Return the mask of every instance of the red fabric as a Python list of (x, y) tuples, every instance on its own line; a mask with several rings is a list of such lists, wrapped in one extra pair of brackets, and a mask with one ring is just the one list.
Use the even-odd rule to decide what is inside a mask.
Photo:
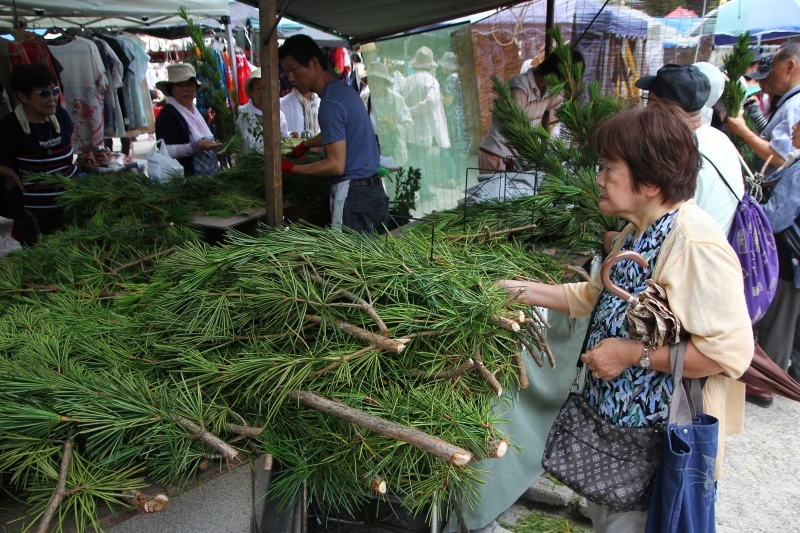
[(250, 65), (245, 54), (240, 53), (235, 55), (235, 58), (237, 69), (238, 82), (237, 87), (237, 93), (238, 103), (241, 105), (248, 103), (249, 99), (245, 93), (244, 86), (251, 73)]
[(295, 165), (295, 164), (285, 159), (281, 159), (281, 164), (282, 172), (287, 174), (291, 174)]
[(24, 48), (22, 44), (18, 41), (8, 41), (8, 49), (9, 57), (12, 67), (17, 66), (24, 64), (31, 63)]

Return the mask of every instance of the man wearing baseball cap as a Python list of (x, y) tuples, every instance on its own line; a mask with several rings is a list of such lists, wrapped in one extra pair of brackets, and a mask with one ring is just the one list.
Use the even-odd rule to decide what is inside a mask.
[(725, 79), (719, 69), (707, 63), (699, 63), (695, 65), (684, 65), (668, 64), (659, 69), (656, 75), (641, 77), (634, 85), (649, 92), (650, 97), (673, 102), (679, 105), (684, 113), (686, 122), (695, 133), (702, 158), (702, 166), (698, 175), (694, 201), (717, 221), (725, 235), (730, 231), (738, 201), (744, 193), (743, 179), (736, 148), (724, 133), (702, 122), (702, 111), (704, 107), (710, 107), (720, 98)]
[(775, 95), (776, 100), (774, 104), (771, 103), (767, 126), (760, 135), (748, 128), (742, 114), (736, 117), (728, 117), (726, 125), (729, 132), (742, 138), (756, 153), (764, 161), (770, 160), (771, 168), (766, 172), (769, 174), (784, 163), (788, 154), (793, 151), (791, 136), (791, 126), (800, 119), (800, 42), (788, 42), (781, 46), (774, 56), (765, 56), (761, 58), (755, 71), (748, 74), (752, 79), (758, 80), (764, 93)]

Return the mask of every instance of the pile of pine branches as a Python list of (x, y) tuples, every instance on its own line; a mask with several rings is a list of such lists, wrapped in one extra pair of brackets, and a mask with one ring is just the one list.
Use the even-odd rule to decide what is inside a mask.
[[(305, 481), (312, 499), (324, 509), (354, 508), (376, 493), (390, 492), (414, 513), (424, 512), (433, 500), (478, 506), (474, 489), (480, 475), (473, 462), (502, 455), (511, 443), (495, 426), (492, 407), (510, 400), (514, 388), (527, 386), (524, 365), (552, 363), (541, 318), (492, 285), (499, 278), (560, 280), (560, 269), (550, 256), (525, 251), (508, 233), (420, 230), (395, 239), (301, 226), (266, 229), (257, 238), (231, 233), (225, 246), (209, 247), (188, 224), (197, 207), (168, 187), (121, 175), (115, 184), (76, 179), (61, 200), (72, 227), (0, 260), (0, 294), (4, 300), (0, 326), (0, 470), (5, 484), (26, 506), (25, 523), (59, 527), (68, 515), (84, 527), (98, 527), (98, 509), (105, 504), (133, 504), (146, 478), (179, 485), (196, 474), (209, 459), (228, 459), (252, 451), (271, 454), (287, 467), (270, 486), (273, 493), (289, 499)], [(190, 186), (212, 187), (207, 180)]]
[(561, 269), (551, 256), (526, 250), (521, 241), (532, 232), (568, 233), (563, 241), (577, 248), (610, 222), (591, 212), (594, 157), (584, 149), (575, 157), (575, 144), (586, 141), (577, 124), (611, 109), (597, 98), (595, 112), (579, 103), (579, 86), (572, 80), (563, 89), (576, 97), (561, 107), (576, 117), (573, 146), (529, 134), (528, 158), (548, 173), (540, 196), (449, 211), (394, 238), (304, 226), (265, 229), (256, 237), (230, 233), (224, 246), (210, 248), (190, 225), (193, 213), (244, 209), (263, 192), (261, 154), (239, 154), (237, 167), (208, 179), (189, 179), (158, 185), (135, 175), (105, 175), (61, 183), (68, 191), (61, 199), (70, 227), (0, 261), (0, 459), (4, 483), (26, 506), (25, 522), (45, 530), (71, 516), (83, 528), (98, 527), (98, 509), (105, 504), (134, 505), (146, 478), (180, 486), (212, 459), (227, 460), (251, 452), (270, 454), (285, 466), (272, 482), (269, 491), (288, 502), (304, 483), (319, 508), (352, 510), (374, 496), (390, 493), (413, 513), (425, 512), (432, 501), (477, 506), (475, 486), (481, 480), (475, 462), (500, 457), (514, 443), (498, 430), (492, 407), (511, 400), (512, 390), (528, 386), (525, 365), (553, 363), (542, 318), (493, 285), (498, 278), (562, 281)]

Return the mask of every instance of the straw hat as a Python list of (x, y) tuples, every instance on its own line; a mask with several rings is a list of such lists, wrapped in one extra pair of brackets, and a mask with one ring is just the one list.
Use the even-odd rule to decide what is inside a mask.
[(415, 69), (431, 69), (437, 66), (438, 64), (434, 59), (434, 55), (431, 49), (427, 46), (423, 46), (418, 49), (414, 57), (410, 62), (410, 66)]
[(156, 83), (156, 88), (166, 94), (171, 94), (170, 88), (171, 84), (183, 82), (194, 79), (198, 87), (198, 92), (206, 88), (207, 84), (199, 82), (194, 68), (191, 64), (185, 63), (175, 63), (167, 65), (167, 79)]
[(447, 51), (449, 52), (445, 52), (439, 61), (439, 65), (444, 68), (450, 71), (456, 72), (461, 69), (457, 63), (456, 56), (453, 52)]
[(255, 80), (260, 80), (262, 76), (261, 75), (261, 68), (255, 68), (251, 73), (249, 77), (244, 84), (244, 92), (247, 97), (252, 99), (252, 85)]
[(368, 70), (370, 79), (380, 78), (390, 83), (394, 83), (394, 78), (389, 72), (388, 66), (378, 62), (370, 63)]

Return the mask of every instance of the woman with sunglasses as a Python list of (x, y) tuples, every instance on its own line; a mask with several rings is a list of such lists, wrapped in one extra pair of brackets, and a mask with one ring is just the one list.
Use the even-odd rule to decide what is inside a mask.
[(39, 184), (27, 177), (32, 174), (61, 174), (69, 178), (77, 172), (73, 162), (72, 137), (73, 123), (65, 109), (59, 105), (61, 92), (55, 76), (48, 67), (42, 64), (25, 64), (14, 67), (11, 77), (11, 85), (19, 103), (13, 112), (0, 119), (0, 177), (4, 179), (2, 215), (15, 219), (12, 234), (22, 245), (34, 245), (41, 234), (53, 233), (61, 227), (61, 212), (55, 201), (64, 191), (56, 187)]

